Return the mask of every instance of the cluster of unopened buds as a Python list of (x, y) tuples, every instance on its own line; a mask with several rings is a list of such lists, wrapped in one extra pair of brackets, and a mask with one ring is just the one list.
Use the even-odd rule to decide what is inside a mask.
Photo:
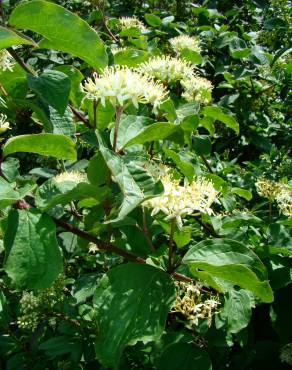
[(24, 291), (21, 299), (20, 300), (20, 315), (17, 321), (19, 328), (33, 331), (36, 329), (42, 317), (44, 311), (48, 311), (54, 307), (56, 303), (63, 301), (64, 297), (64, 281), (61, 275), (54, 283), (52, 286), (42, 291), (36, 295), (32, 292)]
[(259, 177), (255, 184), (258, 194), (263, 197), (268, 199), (271, 202), (275, 200), (281, 212), (288, 217), (292, 217), (292, 187), (286, 184), (269, 180), (263, 177)]
[(189, 321), (192, 326), (197, 326), (200, 319), (207, 319), (208, 326), (211, 326), (212, 322), (212, 316), (217, 312), (217, 308), (220, 304), (218, 297), (214, 297), (210, 295), (206, 300), (205, 298), (205, 294), (202, 294), (202, 287), (198, 284), (189, 283), (181, 282), (176, 282), (177, 295), (176, 300), (171, 312), (176, 313), (180, 313)]

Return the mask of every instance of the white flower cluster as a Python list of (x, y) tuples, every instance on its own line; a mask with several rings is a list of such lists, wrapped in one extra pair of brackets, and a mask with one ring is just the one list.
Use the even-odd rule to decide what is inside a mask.
[(202, 104), (208, 104), (212, 99), (212, 91), (213, 87), (210, 81), (205, 78), (200, 77), (195, 74), (195, 70), (191, 63), (183, 59), (167, 56), (157, 56), (142, 64), (138, 67), (138, 71), (149, 76), (161, 81), (166, 84), (173, 84), (179, 82), (181, 85), (184, 91), (181, 96), (189, 102), (196, 101)]
[(259, 177), (255, 184), (258, 194), (263, 197), (267, 198), (271, 202), (275, 200), (282, 213), (288, 217), (292, 217), (292, 187), (286, 184), (281, 183), (269, 180), (263, 177)]
[(215, 297), (210, 296), (209, 298), (204, 300), (201, 294), (201, 289), (200, 285), (191, 283), (178, 282), (176, 283), (177, 293), (176, 300), (171, 312), (177, 312), (183, 314), (186, 318), (192, 325), (197, 326), (199, 322), (199, 319), (208, 319), (208, 325), (211, 326), (213, 313), (214, 314), (217, 308), (220, 304), (219, 300)]
[(147, 30), (147, 29), (145, 26), (138, 18), (134, 17), (123, 17), (119, 18), (119, 23), (122, 30), (128, 29), (131, 28), (137, 28), (141, 31), (143, 32)]
[(39, 321), (39, 313), (37, 312), (39, 307), (39, 302), (38, 297), (34, 296), (33, 292), (24, 292), (20, 301), (20, 308), (22, 315), (18, 318), (17, 323), (20, 328), (25, 329), (35, 330)]
[(7, 131), (9, 128), (10, 130), (9, 122), (7, 122), (7, 116), (1, 113), (0, 114), (0, 135)]
[(87, 178), (86, 175), (78, 171), (71, 171), (67, 172), (63, 172), (55, 176), (54, 179), (56, 183), (62, 183), (68, 181), (74, 182), (77, 184), (83, 182), (87, 182)]
[(183, 97), (189, 102), (194, 101), (196, 101), (202, 104), (208, 104), (212, 99), (212, 95), (211, 95), (213, 87), (211, 82), (205, 78), (200, 77), (196, 76), (192, 76), (191, 78), (187, 79), (181, 81), (181, 84), (184, 89), (184, 93), (183, 91), (182, 96)]
[(144, 207), (153, 208), (152, 215), (156, 214), (160, 211), (167, 215), (166, 219), (169, 220), (176, 219), (177, 225), (180, 229), (182, 226), (182, 218), (186, 215), (191, 214), (195, 211), (211, 214), (212, 213), (211, 206), (216, 199), (218, 193), (211, 182), (200, 178), (198, 178), (190, 184), (185, 186), (181, 186), (178, 181), (171, 179), (170, 175), (167, 174), (161, 178), (164, 187), (164, 191), (163, 195), (151, 199), (144, 202)]
[(91, 99), (100, 100), (102, 105), (105, 105), (107, 98), (113, 106), (122, 106), (124, 107), (131, 103), (138, 109), (138, 103), (151, 104), (155, 113), (160, 105), (166, 98), (167, 92), (163, 85), (155, 81), (151, 78), (140, 73), (126, 66), (116, 66), (114, 67), (108, 67), (104, 69), (103, 73), (99, 76), (95, 74), (92, 79), (87, 79), (83, 86), (87, 98)]
[(194, 70), (190, 62), (179, 58), (163, 55), (165, 56), (157, 56), (152, 58), (148, 61), (140, 65), (138, 69), (141, 73), (148, 75), (165, 83), (174, 83), (181, 80), (190, 78), (193, 76)]
[(117, 54), (117, 53), (129, 50), (128, 48), (124, 47), (115, 47), (117, 48), (112, 48), (111, 51), (113, 55)]
[(280, 190), (280, 184), (274, 181), (269, 180), (263, 177), (259, 177), (255, 183), (256, 188), (259, 195), (263, 197), (267, 198), (271, 200), (274, 200)]
[(14, 61), (11, 55), (4, 49), (2, 50), (0, 50), (0, 70), (5, 71), (7, 70), (12, 71), (13, 65), (14, 65)]
[(195, 51), (199, 53), (201, 52), (201, 49), (199, 45), (200, 42), (198, 38), (187, 35), (179, 35), (179, 36), (169, 39), (170, 44), (173, 50), (178, 54), (184, 49), (189, 49)]
[(283, 214), (289, 217), (292, 217), (292, 187), (283, 184), (280, 189), (280, 190), (276, 196), (276, 198), (275, 198), (280, 209)]

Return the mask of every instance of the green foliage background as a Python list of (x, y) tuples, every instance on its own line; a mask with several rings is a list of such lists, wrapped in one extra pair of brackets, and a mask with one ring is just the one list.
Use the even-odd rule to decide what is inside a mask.
[[(219, 369), (288, 369), (292, 366), (291, 276), (292, 235), (291, 84), (291, 2), (283, 0), (209, 1), (101, 1), (97, 0), (23, 1), (1, 1), (0, 48), (9, 52), (14, 61), (12, 70), (0, 68), (0, 112), (10, 128), (1, 130), (0, 198), (0, 369), (19, 369)], [(117, 145), (112, 145), (117, 112), (109, 101), (104, 106), (86, 99), (80, 84), (94, 73), (100, 73), (108, 65), (123, 65), (133, 68), (157, 55), (174, 55), (167, 40), (180, 34), (195, 36), (200, 39), (201, 53), (185, 49), (181, 56), (193, 63), (196, 73), (213, 82), (212, 100), (206, 105), (183, 100), (179, 85), (170, 87), (170, 97), (160, 108), (157, 116), (144, 104), (127, 106), (120, 118)], [(203, 177), (212, 182), (219, 194), (211, 214), (197, 212), (184, 218), (182, 229), (166, 219), (162, 212), (155, 215), (141, 203), (163, 193), (163, 185), (156, 175), (162, 164), (168, 166), (174, 178), (182, 184)], [(290, 212), (282, 212), (273, 196), (261, 196), (254, 185), (262, 177), (271, 184), (270, 195), (280, 183), (290, 194), (286, 205)], [(123, 16), (135, 16), (148, 27), (145, 32), (135, 28), (120, 30), (118, 19)], [(192, 309), (206, 306), (211, 299), (218, 301), (217, 308), (198, 317), (191, 317)], [(180, 298), (189, 295), (193, 299), (183, 311), (176, 310)], [(59, 181), (57, 175), (66, 171), (78, 177)], [(127, 50), (114, 53), (116, 47), (123, 47)]]

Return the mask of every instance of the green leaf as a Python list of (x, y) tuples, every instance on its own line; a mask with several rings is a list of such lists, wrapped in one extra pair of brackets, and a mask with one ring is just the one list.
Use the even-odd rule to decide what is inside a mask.
[(55, 224), (48, 215), (42, 214), (35, 210), (30, 209), (28, 210), (14, 210), (10, 212), (8, 219), (8, 225), (4, 240), (4, 244), (6, 252), (6, 259), (4, 269), (15, 285), (20, 288), (25, 289), (44, 289), (50, 286), (62, 271), (63, 265), (61, 252), (56, 239), (56, 229)]
[(99, 186), (100, 185), (106, 184), (109, 180), (109, 171), (104, 159), (101, 154), (102, 153), (98, 152), (90, 159), (87, 169), (87, 177), (91, 184)]
[(88, 198), (93, 198), (101, 201), (105, 199), (107, 192), (104, 188), (100, 188), (96, 186), (89, 184), (85, 182), (79, 183), (74, 182), (76, 181), (70, 181), (56, 182), (54, 178), (48, 180), (38, 188), (36, 195), (36, 203), (38, 207), (44, 211), (55, 206), (55, 205), (60, 204), (65, 205), (72, 201), (80, 200)]
[(193, 179), (195, 174), (195, 170), (193, 165), (191, 163), (184, 161), (180, 158), (179, 154), (172, 150), (165, 147), (164, 146), (163, 150), (167, 156), (168, 157), (172, 159), (172, 160), (177, 166), (183, 174), (188, 180), (190, 183)]
[(125, 65), (131, 67), (135, 67), (139, 64), (146, 61), (149, 57), (147, 52), (145, 51), (140, 50), (136, 49), (130, 49), (122, 51), (121, 51), (114, 54), (114, 58), (115, 64), (121, 65)]
[(7, 141), (3, 148), (3, 153), (4, 157), (10, 154), (19, 152), (34, 153), (41, 155), (54, 157), (61, 159), (66, 159), (74, 161), (77, 159), (77, 155), (74, 142), (66, 136), (54, 134), (46, 133), (36, 134), (15, 136)]
[(177, 247), (180, 248), (182, 248), (188, 244), (192, 239), (192, 228), (188, 226), (185, 226), (180, 229), (177, 229), (174, 233), (174, 237), (173, 237)]
[(237, 333), (248, 325), (251, 318), (251, 310), (254, 305), (254, 301), (253, 297), (248, 290), (239, 289), (241, 290), (230, 290), (225, 296), (225, 302), (223, 308), (221, 308), (218, 314), (215, 318), (215, 321), (217, 329), (221, 328), (223, 326), (231, 333)]
[(267, 273), (264, 265), (255, 253), (243, 244), (237, 241), (229, 239), (215, 239), (211, 240), (204, 240), (191, 247), (184, 257), (183, 262), (189, 266), (191, 272), (195, 275), (198, 269), (208, 273), (212, 276), (225, 280), (239, 286), (252, 292), (256, 295), (263, 301), (268, 303), (273, 301), (273, 293), (267, 279)]
[(197, 135), (192, 138), (195, 152), (199, 155), (209, 155), (212, 149), (212, 144), (210, 139), (209, 136), (205, 135)]
[(189, 61), (193, 64), (201, 64), (203, 61), (203, 59), (200, 53), (196, 52), (196, 51), (185, 48), (180, 52), (181, 57), (182, 57), (188, 61)]
[(71, 82), (68, 76), (62, 72), (53, 70), (46, 70), (38, 77), (28, 74), (27, 76), (28, 84), (31, 90), (38, 94), (43, 101), (58, 111), (59, 115), (63, 115), (66, 109), (69, 100), (69, 96), (71, 87)]
[(76, 15), (60, 6), (46, 1), (34, 0), (28, 2), (20, 3), (12, 12), (9, 19), (9, 24), (17, 28), (26, 29), (40, 34), (46, 38), (38, 45), (42, 48), (54, 49), (69, 53), (87, 62), (88, 64), (97, 69), (107, 66), (107, 55), (104, 46), (97, 33), (86, 22)]
[(252, 198), (252, 193), (248, 190), (235, 187), (234, 186), (231, 190), (232, 193), (237, 195), (247, 200), (248, 201), (250, 201)]
[(228, 115), (222, 112), (222, 111), (219, 107), (215, 106), (208, 106), (203, 108), (202, 113), (207, 116), (215, 119), (220, 121), (233, 130), (238, 134), (239, 134), (239, 125), (237, 121), (230, 115)]
[(145, 200), (161, 194), (163, 191), (163, 184), (159, 181), (155, 182), (155, 180), (146, 172), (144, 168), (134, 162), (129, 163), (125, 163), (122, 157), (116, 154), (106, 146), (103, 138), (99, 132), (96, 132), (99, 143), (99, 149), (109, 169), (114, 177), (115, 182), (118, 184), (124, 196), (122, 203), (118, 211), (117, 217), (110, 222), (115, 222), (121, 220), (130, 212)]
[(71, 65), (60, 65), (62, 66), (57, 66), (55, 69), (62, 72), (68, 76), (71, 82), (70, 99), (75, 106), (78, 107), (80, 106), (83, 98), (85, 94), (84, 93), (81, 88), (81, 83), (84, 77), (83, 75), (78, 69)]
[(138, 341), (144, 341), (156, 340), (162, 335), (164, 328), (167, 315), (175, 299), (175, 291), (174, 284), (170, 276), (161, 270), (148, 265), (144, 265), (128, 263), (111, 269), (101, 280), (95, 292), (93, 301), (96, 307), (97, 316), (98, 334), (96, 345), (96, 355), (103, 365), (111, 368), (117, 365), (123, 351), (127, 345), (133, 345)]
[(191, 343), (184, 343), (180, 342), (182, 343), (177, 343), (167, 346), (166, 350), (163, 352), (158, 364), (157, 370), (179, 370), (183, 369), (194, 370), (212, 370), (212, 364), (210, 358), (208, 354), (204, 349), (200, 348), (195, 345)]
[(3, 87), (5, 90), (9, 95), (10, 96), (14, 98), (25, 98), (28, 89), (26, 75), (25, 71), (18, 64), (14, 64), (16, 65), (13, 65), (12, 71), (8, 70), (0, 70), (0, 82)]
[(125, 148), (131, 145), (140, 144), (144, 144), (147, 142), (166, 139), (177, 142), (183, 142), (183, 132), (180, 127), (168, 122), (150, 123), (153, 121), (147, 117), (139, 116), (134, 116), (130, 115), (128, 116), (123, 116), (120, 124), (118, 140), (118, 150)]
[(0, 178), (0, 209), (2, 209), (12, 204), (16, 203), (17, 200), (20, 199), (20, 194), (13, 189), (11, 185), (6, 180), (1, 177)]
[(146, 15), (144, 17), (146, 21), (150, 26), (155, 27), (160, 27), (162, 24), (162, 22), (160, 18), (159, 17), (152, 14), (144, 14)]
[(251, 50), (248, 48), (244, 40), (237, 37), (233, 37), (229, 44), (229, 49), (232, 57), (236, 59), (239, 59), (244, 58), (249, 56)]
[(2, 26), (0, 26), (0, 49), (3, 49), (8, 48), (14, 45), (21, 45), (25, 44), (30, 45), (34, 45), (33, 41), (22, 35), (13, 31)]

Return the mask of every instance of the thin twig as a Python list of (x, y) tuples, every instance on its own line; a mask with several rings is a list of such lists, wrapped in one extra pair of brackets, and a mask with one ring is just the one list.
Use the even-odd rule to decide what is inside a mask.
[(26, 72), (32, 75), (37, 76), (37, 74), (31, 67), (27, 65), (24, 61), (17, 53), (14, 49), (10, 47), (11, 48), (7, 48), (7, 50), (9, 53), (17, 62)]
[(168, 272), (171, 273), (173, 272), (173, 261), (172, 261), (174, 245), (174, 241), (173, 239), (175, 230), (176, 220), (177, 219), (173, 219), (171, 220), (170, 231), (169, 243), (168, 258)]
[(202, 154), (201, 157), (204, 163), (208, 169), (211, 174), (215, 174), (214, 173), (212, 169), (205, 156)]
[(114, 130), (113, 148), (114, 153), (115, 152), (117, 151), (117, 147), (118, 133), (120, 121), (123, 110), (123, 107), (121, 106), (117, 106), (116, 109), (116, 120)]
[[(116, 247), (109, 242), (105, 242), (81, 230), (70, 224), (58, 219), (54, 219), (56, 225), (61, 227), (70, 232), (76, 235), (97, 245), (100, 249), (112, 252), (136, 263), (145, 264), (146, 260), (143, 258), (135, 255), (120, 248)], [(186, 276), (175, 272), (171, 272), (172, 276), (176, 279), (182, 281), (191, 282), (193, 279)]]
[(145, 237), (150, 250), (153, 252), (155, 252), (156, 251), (151, 239), (150, 233), (147, 224), (146, 215), (144, 207), (142, 207), (143, 226), (143, 230), (144, 234)]
[(70, 104), (69, 105), (69, 106), (74, 115), (89, 128), (92, 128), (90, 124), (88, 119), (87, 119), (75, 108)]

